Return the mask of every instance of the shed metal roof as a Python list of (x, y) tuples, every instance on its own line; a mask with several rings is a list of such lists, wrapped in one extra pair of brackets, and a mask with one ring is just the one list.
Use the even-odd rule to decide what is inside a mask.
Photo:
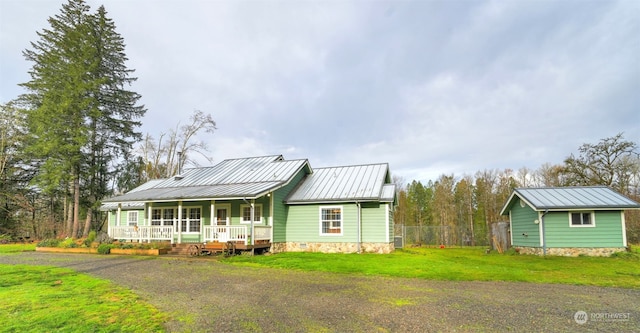
[(536, 188), (516, 188), (500, 213), (505, 216), (514, 202), (514, 198), (517, 197), (524, 201), (535, 210), (541, 211), (546, 210), (577, 210), (582, 209), (605, 210), (613, 210), (636, 209), (640, 208), (640, 204), (613, 190), (605, 186), (587, 186), (583, 187), (558, 187)]
[(322, 168), (314, 169), (312, 174), (308, 175), (298, 188), (297, 187), (287, 199), (286, 202), (290, 204), (325, 202), (356, 201), (393, 201), (395, 193), (395, 189), (394, 185), (388, 184), (389, 178), (388, 163), (378, 164), (362, 165)]
[(183, 174), (162, 180), (151, 181), (123, 195), (106, 199), (102, 202), (157, 201), (169, 201), (179, 199), (209, 199), (232, 198), (252, 198), (263, 194), (271, 190), (288, 183), (297, 172), (306, 167), (311, 171), (307, 160), (295, 160), (285, 161), (281, 155), (225, 160), (214, 166), (210, 167), (188, 169)]

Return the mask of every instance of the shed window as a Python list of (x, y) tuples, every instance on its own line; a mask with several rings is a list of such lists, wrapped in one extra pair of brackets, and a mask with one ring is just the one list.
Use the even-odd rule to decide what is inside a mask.
[(321, 207), (320, 212), (320, 235), (342, 235), (342, 207)]
[(570, 214), (570, 218), (571, 226), (592, 226), (594, 225), (594, 221), (593, 214), (590, 212), (573, 212), (571, 213)]

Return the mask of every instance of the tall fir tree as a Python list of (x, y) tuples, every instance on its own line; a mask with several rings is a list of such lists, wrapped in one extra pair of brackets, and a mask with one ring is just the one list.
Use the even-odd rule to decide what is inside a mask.
[[(29, 129), (33, 139), (28, 151), (39, 161), (40, 168), (36, 184), (47, 192), (62, 191), (72, 195), (72, 223), (66, 226), (66, 232), (73, 236), (78, 236), (80, 211), (88, 211), (87, 224), (91, 221), (91, 211), (103, 196), (108, 194), (113, 169), (142, 136), (136, 129), (140, 124), (139, 120), (145, 112), (144, 106), (137, 105), (140, 94), (124, 89), (137, 79), (130, 77), (132, 70), (127, 69), (123, 38), (115, 31), (115, 24), (107, 17), (105, 8), (101, 6), (95, 14), (91, 14), (89, 6), (82, 0), (69, 0), (62, 8), (61, 12), (48, 20), (51, 27), (38, 33), (39, 40), (31, 43), (31, 49), (23, 51), (25, 58), (34, 63), (30, 72), (31, 80), (21, 85), (28, 90), (21, 98), (29, 107), (27, 114)], [(84, 225), (84, 234), (88, 233), (88, 225)]]

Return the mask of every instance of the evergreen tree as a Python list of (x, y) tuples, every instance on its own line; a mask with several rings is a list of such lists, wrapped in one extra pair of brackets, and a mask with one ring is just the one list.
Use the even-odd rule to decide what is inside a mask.
[[(73, 208), (69, 209), (72, 222), (66, 229), (73, 236), (78, 236), (81, 204), (88, 210), (88, 215), (100, 199), (109, 193), (109, 182), (113, 176), (111, 171), (131, 149), (132, 145), (142, 137), (135, 129), (141, 124), (137, 121), (146, 113), (144, 107), (136, 105), (139, 95), (124, 88), (136, 80), (129, 75), (133, 72), (125, 67), (124, 41), (116, 31), (112, 20), (108, 19), (104, 7), (100, 7), (96, 14), (91, 14), (89, 6), (82, 0), (70, 0), (62, 8), (61, 12), (48, 20), (51, 28), (38, 33), (39, 40), (31, 43), (31, 49), (23, 51), (25, 58), (34, 63), (30, 72), (31, 80), (21, 85), (28, 90), (21, 98), (29, 107), (27, 114), (29, 130), (33, 140), (28, 150), (39, 163), (39, 171), (36, 181), (37, 185), (48, 193), (60, 190), (72, 195)], [(85, 226), (85, 235), (89, 228)]]

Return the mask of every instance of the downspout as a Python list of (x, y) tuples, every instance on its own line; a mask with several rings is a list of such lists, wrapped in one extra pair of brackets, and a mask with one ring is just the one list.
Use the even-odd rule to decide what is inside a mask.
[(545, 229), (544, 216), (549, 212), (548, 208), (540, 217), (540, 220), (542, 232), (542, 241), (543, 255), (546, 256), (547, 249), (546, 248), (546, 240)]
[(357, 201), (356, 200), (357, 212), (357, 253), (361, 254), (361, 204)]

